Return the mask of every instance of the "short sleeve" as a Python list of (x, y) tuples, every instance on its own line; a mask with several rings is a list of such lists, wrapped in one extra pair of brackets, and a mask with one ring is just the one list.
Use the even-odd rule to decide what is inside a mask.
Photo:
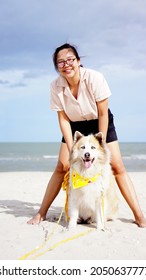
[(63, 109), (62, 105), (60, 101), (56, 85), (52, 82), (50, 86), (50, 106), (51, 110), (58, 111), (62, 111)]
[(111, 95), (111, 92), (107, 83), (107, 82), (104, 77), (102, 73), (98, 72), (94, 72), (93, 78), (91, 82), (92, 91), (94, 95), (96, 102), (101, 101), (107, 98)]

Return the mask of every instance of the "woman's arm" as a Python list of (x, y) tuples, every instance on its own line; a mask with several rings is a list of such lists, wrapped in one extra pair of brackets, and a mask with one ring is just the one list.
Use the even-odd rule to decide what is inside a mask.
[(60, 128), (66, 142), (69, 152), (70, 152), (73, 144), (73, 140), (72, 133), (71, 129), (70, 122), (69, 118), (67, 116), (64, 111), (58, 111), (58, 117)]
[(98, 121), (99, 131), (101, 131), (103, 133), (105, 141), (106, 141), (106, 137), (108, 128), (108, 98), (105, 99), (99, 102), (97, 102), (98, 116)]

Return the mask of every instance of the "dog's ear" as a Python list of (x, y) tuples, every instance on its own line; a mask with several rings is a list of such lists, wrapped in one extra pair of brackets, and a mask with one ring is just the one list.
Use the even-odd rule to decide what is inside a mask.
[(96, 134), (94, 134), (94, 136), (99, 142), (101, 144), (105, 143), (105, 139), (103, 134), (104, 133), (100, 132)]
[(76, 143), (80, 138), (84, 136), (83, 134), (78, 131), (76, 131), (74, 135), (74, 143)]

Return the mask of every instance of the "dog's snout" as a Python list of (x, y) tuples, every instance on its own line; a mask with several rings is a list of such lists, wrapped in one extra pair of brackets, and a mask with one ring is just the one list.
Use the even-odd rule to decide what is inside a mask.
[(90, 153), (88, 152), (86, 152), (84, 156), (86, 157), (84, 158), (88, 158), (86, 159), (90, 158)]

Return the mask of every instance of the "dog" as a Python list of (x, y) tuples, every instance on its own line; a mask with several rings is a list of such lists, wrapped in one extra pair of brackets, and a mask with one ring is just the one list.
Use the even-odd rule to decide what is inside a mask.
[(68, 227), (69, 229), (74, 228), (77, 224), (79, 220), (87, 221), (85, 223), (96, 223), (96, 228), (98, 229), (105, 230), (105, 224), (107, 220), (112, 219), (116, 215), (118, 208), (118, 200), (114, 184), (112, 182), (112, 176), (113, 178), (110, 162), (110, 153), (104, 140), (103, 134), (100, 132), (96, 134), (85, 136), (78, 131), (76, 131), (74, 135), (74, 141), (72, 149), (70, 155), (70, 170), (69, 181), (68, 200), (69, 218), (70, 216)]

